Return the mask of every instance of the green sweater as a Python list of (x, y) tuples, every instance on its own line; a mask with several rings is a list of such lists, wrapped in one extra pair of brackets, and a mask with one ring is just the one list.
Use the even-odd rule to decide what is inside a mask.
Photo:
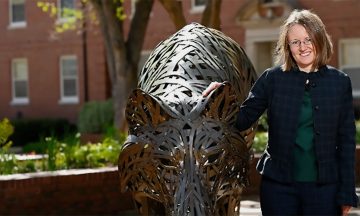
[(317, 169), (316, 158), (313, 139), (314, 139), (313, 119), (312, 112), (312, 104), (309, 92), (305, 91), (299, 120), (296, 138), (296, 142), (294, 152), (294, 180), (300, 182), (315, 182), (317, 179)]

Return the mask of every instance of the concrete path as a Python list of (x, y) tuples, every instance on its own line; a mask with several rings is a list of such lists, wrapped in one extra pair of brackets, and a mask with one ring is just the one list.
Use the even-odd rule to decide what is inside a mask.
[[(243, 197), (243, 201), (241, 201), (240, 214), (240, 216), (261, 216), (260, 204), (258, 196), (246, 196), (248, 197)], [(360, 208), (352, 208), (351, 212), (350, 212), (349, 216), (360, 216)], [(360, 197), (360, 188), (359, 186), (356, 190), (359, 197)]]
[[(259, 216), (263, 215), (261, 214), (259, 198), (258, 196), (252, 196), (254, 195), (250, 196), (243, 197), (243, 201), (241, 201), (240, 214), (240, 216)], [(349, 216), (360, 216), (360, 208), (353, 208), (350, 213)], [(140, 216), (134, 211), (130, 211), (126, 212), (124, 212), (120, 215), (125, 216)], [(357, 187), (357, 193), (359, 197), (360, 195), (360, 186), (358, 189)]]

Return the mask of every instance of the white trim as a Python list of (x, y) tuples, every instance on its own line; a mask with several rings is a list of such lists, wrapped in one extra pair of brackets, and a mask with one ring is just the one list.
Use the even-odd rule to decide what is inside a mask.
[[(360, 62), (355, 62), (358, 64), (350, 65), (345, 65), (344, 61), (343, 60), (344, 56), (343, 49), (344, 44), (355, 43), (360, 45), (360, 38), (343, 38), (345, 39), (340, 39), (338, 43), (338, 55), (339, 69), (343, 71), (347, 69), (350, 69), (359, 68), (360, 71)], [(354, 89), (354, 87), (352, 93), (354, 98), (360, 98), (360, 89), (358, 88)], [(352, 82), (355, 82), (355, 80), (352, 80)]]
[[(256, 47), (256, 43), (263, 42), (277, 42), (279, 35), (279, 29), (277, 26), (276, 28), (272, 28), (252, 29), (246, 29), (245, 34), (245, 49), (248, 56), (255, 68), (258, 62), (257, 58)], [(261, 71), (257, 71), (257, 73), (261, 73)]]
[(10, 23), (8, 27), (8, 29), (13, 29), (24, 28), (28, 25), (27, 24), (24, 20), (24, 22), (20, 22)]
[(49, 171), (45, 171), (29, 173), (14, 174), (6, 175), (0, 175), (0, 181), (7, 181), (11, 180), (14, 181), (19, 180), (34, 179), (38, 179), (46, 177), (50, 177), (54, 178), (58, 176), (70, 176), (88, 174), (96, 173), (117, 172), (118, 168), (119, 167), (115, 166), (113, 167), (106, 167), (96, 168), (88, 169), (90, 168), (82, 169), (71, 169), (65, 170)]
[(23, 0), (24, 2), (23, 1), (24, 7), (24, 21), (21, 21), (13, 22), (13, 9), (12, 11), (13, 0), (9, 0), (9, 22), (8, 29), (25, 28), (27, 26), (26, 19), (25, 4), (25, 0)]
[(352, 91), (353, 97), (354, 98), (360, 98), (360, 90), (354, 90)]
[(196, 6), (195, 4), (195, 0), (191, 0), (191, 6), (190, 13), (193, 14), (198, 13), (202, 13), (205, 9), (206, 5)]
[(66, 97), (62, 98), (57, 102), (61, 105), (70, 104), (78, 104), (79, 102), (79, 98), (77, 97), (67, 97), (65, 98)]
[[(345, 39), (340, 39), (338, 43), (338, 51), (339, 49), (338, 57), (340, 68), (340, 69), (345, 66), (346, 68), (346, 65), (344, 65), (343, 60), (342, 46), (347, 43), (356, 43), (356, 42), (360, 44), (360, 38), (347, 38)], [(358, 66), (360, 66), (360, 62), (359, 61), (359, 65), (355, 65)], [(354, 67), (353, 65), (352, 67)]]
[(30, 103), (28, 98), (13, 98), (11, 102), (10, 101), (10, 105), (28, 105)]
[[(64, 56), (60, 56), (59, 62), (60, 80), (60, 97), (59, 104), (75, 104), (79, 103), (79, 75), (78, 64), (78, 60), (76, 55), (62, 55)], [(64, 91), (63, 80), (64, 82), (63, 73), (63, 68), (62, 61), (64, 60), (75, 60), (76, 64), (76, 77), (74, 78), (76, 83), (76, 96), (64, 96)]]

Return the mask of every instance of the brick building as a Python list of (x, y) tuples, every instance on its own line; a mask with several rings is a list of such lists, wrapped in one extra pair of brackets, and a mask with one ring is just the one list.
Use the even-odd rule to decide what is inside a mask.
[[(95, 100), (104, 100), (111, 97), (110, 84), (107, 74), (104, 48), (100, 30), (95, 25), (87, 29), (86, 33), (74, 31), (68, 32), (58, 35), (53, 32), (54, 22), (62, 22), (63, 17), (61, 11), (54, 18), (38, 9), (36, 0), (0, 0), (0, 120), (4, 117), (12, 118), (66, 118), (75, 123), (79, 111), (84, 102)], [(273, 65), (272, 52), (278, 36), (280, 24), (293, 8), (301, 8), (312, 9), (322, 18), (332, 38), (335, 52), (330, 64), (347, 72), (352, 77), (354, 98), (360, 98), (360, 0), (223, 0), (221, 11), (221, 30), (240, 44), (246, 51), (259, 74), (266, 68)], [(175, 28), (162, 6), (155, 0), (148, 27), (142, 54), (141, 66), (151, 51), (160, 41), (165, 39), (175, 32)], [(203, 5), (206, 0), (183, 0), (184, 12), (188, 22), (200, 22)], [(60, 7), (81, 7), (80, 0), (50, 0)], [(126, 27), (131, 16), (132, 0), (125, 0), (125, 10), (129, 17), (126, 22)]]
[[(78, 111), (87, 96), (89, 100), (103, 100), (109, 96), (103, 44), (99, 31), (90, 32), (85, 36), (72, 31), (61, 35), (54, 34), (54, 21), (63, 22), (60, 13), (56, 19), (51, 18), (49, 14), (43, 12), (37, 6), (37, 1), (23, 0), (1, 0), (0, 5), (0, 34), (2, 35), (0, 44), (0, 117), (14, 118), (18, 117), (31, 118), (67, 118), (75, 122)], [(87, 55), (84, 55), (85, 44), (87, 48)], [(87, 64), (87, 71), (85, 71), (85, 64)], [(88, 80), (85, 85), (86, 75)], [(58, 1), (59, 4), (66, 1)], [(84, 94), (87, 88), (87, 95)]]

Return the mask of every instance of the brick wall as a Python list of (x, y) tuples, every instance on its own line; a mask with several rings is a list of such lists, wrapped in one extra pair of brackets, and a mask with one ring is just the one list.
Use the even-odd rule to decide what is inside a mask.
[(38, 173), (26, 174), (20, 174), (5, 176), (0, 176), (0, 215), (7, 215), (11, 214), (20, 215), (43, 215), (48, 214), (57, 215), (86, 215), (93, 214), (122, 215), (123, 212), (134, 209), (131, 195), (129, 193), (121, 194), (119, 190), (119, 182), (117, 168), (106, 168), (102, 169), (94, 169), (62, 171)]
[[(47, 13), (42, 12), (37, 6), (37, 1), (25, 1), (26, 27), (20, 28), (13, 28), (9, 27), (9, 1), (3, 0), (0, 3), (0, 35), (3, 35), (0, 44), (0, 120), (4, 117), (14, 119), (20, 115), (24, 118), (65, 118), (69, 120), (73, 123), (77, 122), (78, 114), (85, 100), (85, 63), (87, 66), (87, 90), (88, 100), (95, 100), (100, 101), (108, 99), (111, 95), (110, 89), (110, 85), (107, 74), (105, 54), (101, 32), (99, 28), (90, 25), (88, 26), (86, 39), (82, 38), (78, 31), (71, 31), (61, 34), (54, 33), (54, 23), (57, 21)], [(71, 55), (76, 56), (77, 60), (78, 76), (78, 103), (61, 103), (60, 76), (60, 66), (59, 64), (60, 58), (65, 55)], [(12, 98), (11, 61), (16, 58), (23, 58), (27, 59), (28, 69), (28, 88), (29, 104), (12, 104)], [(85, 39), (87, 47), (87, 59), (83, 54), (83, 44)], [(55, 4), (58, 0), (49, 0)]]

